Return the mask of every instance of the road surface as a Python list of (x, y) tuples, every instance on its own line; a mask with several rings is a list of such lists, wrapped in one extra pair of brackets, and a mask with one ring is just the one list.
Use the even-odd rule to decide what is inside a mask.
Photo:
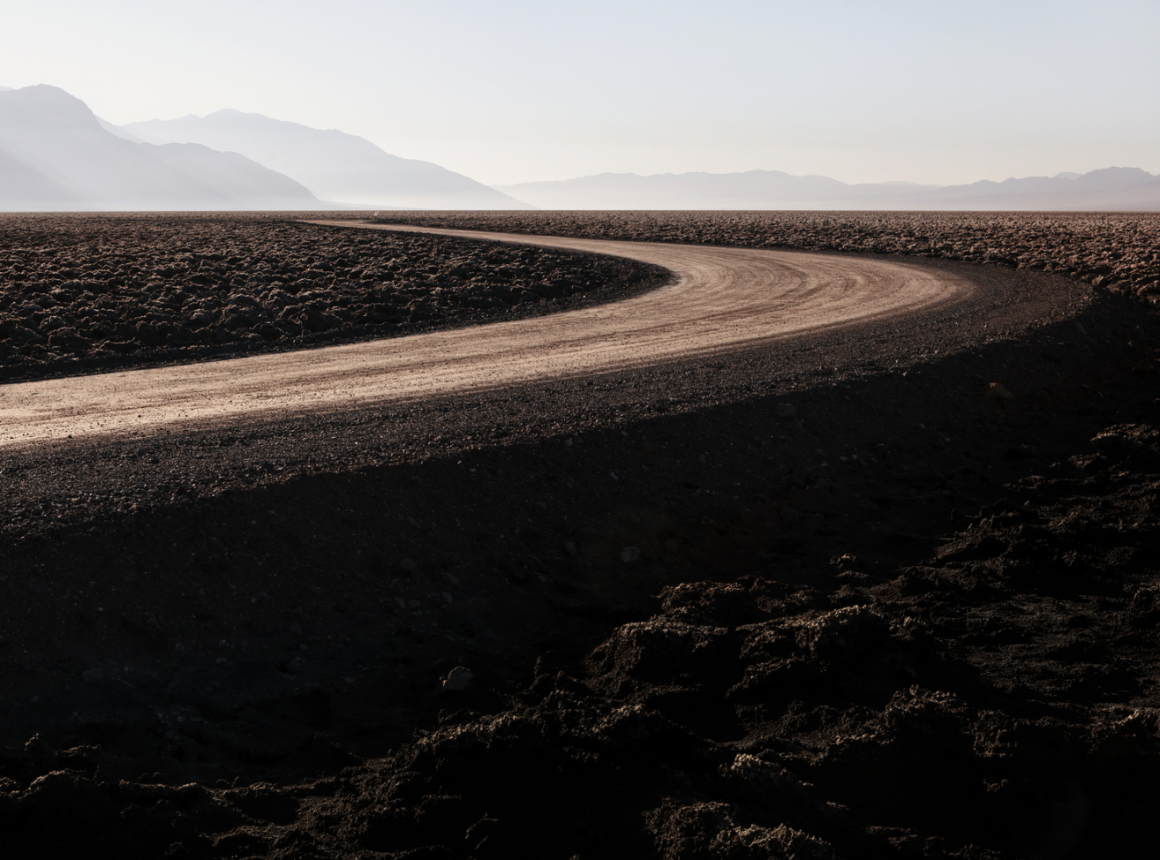
[(977, 288), (967, 277), (893, 261), (782, 251), (577, 239), (318, 221), (314, 223), (361, 229), (412, 230), (614, 255), (666, 267), (677, 276), (669, 286), (619, 302), (540, 317), (362, 343), (226, 360), (0, 386), (0, 447), (25, 447), (45, 441), (184, 430), (488, 390), (541, 380), (649, 366), (684, 357), (717, 356), (774, 341), (797, 338), (968, 300)]

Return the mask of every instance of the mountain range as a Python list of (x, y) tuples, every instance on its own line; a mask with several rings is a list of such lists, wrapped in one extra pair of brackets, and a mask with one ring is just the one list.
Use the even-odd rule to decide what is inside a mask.
[(59, 88), (42, 85), (0, 92), (0, 211), (304, 209), (318, 209), (319, 201), (307, 188), (290, 178), (236, 153), (220, 152), (199, 144), (152, 145), (123, 139), (108, 132), (84, 103)]
[(323, 201), (402, 209), (528, 209), (525, 204), (479, 182), (429, 162), (402, 158), (388, 153), (363, 138), (336, 130), (319, 130), (295, 123), (227, 109), (201, 117), (191, 115), (173, 120), (153, 120), (120, 126), (120, 131), (153, 144), (196, 143), (218, 150), (236, 152), (299, 181)]
[(0, 211), (181, 210), (315, 210), (333, 208), (441, 209), (526, 209), (530, 207), (480, 183), (432, 163), (395, 157), (362, 138), (334, 130), (324, 131), (255, 114), (225, 109), (205, 117), (190, 116), (170, 121), (156, 120), (118, 127), (95, 116), (84, 103), (57, 87), (40, 85), (18, 89), (0, 87)]
[(823, 176), (796, 176), (781, 171), (757, 170), (742, 173), (604, 174), (559, 181), (490, 187), (433, 163), (393, 156), (362, 137), (228, 109), (209, 114), (115, 126), (95, 116), (82, 101), (55, 87), (41, 85), (16, 89), (0, 86), (0, 211), (105, 210), (314, 210), (332, 208), (434, 209), (827, 210), (1160, 211), (1160, 177), (1136, 168), (1118, 168), (939, 187), (905, 182), (849, 184)]
[(634, 174), (604, 174), (561, 181), (524, 183), (497, 188), (540, 209), (566, 210), (589, 209), (652, 210), (939, 210), (1004, 211), (1160, 211), (1160, 178), (1137, 168), (1110, 168), (1082, 174), (1064, 173), (1051, 177), (1011, 178), (998, 183), (986, 180), (966, 185), (938, 186), (903, 182), (848, 184), (824, 176), (797, 176), (778, 171), (757, 170), (730, 174), (692, 173), (642, 176)]

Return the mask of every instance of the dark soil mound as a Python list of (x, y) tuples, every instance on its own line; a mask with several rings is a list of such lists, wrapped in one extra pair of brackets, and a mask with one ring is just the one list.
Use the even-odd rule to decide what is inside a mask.
[[(558, 631), (509, 665), (513, 629), (467, 658), (476, 674), (467, 689), (438, 693), (434, 676), (409, 690), (397, 680), (441, 652), (439, 624), (416, 622), (364, 652), (310, 670), (290, 652), (278, 669), (259, 658), (213, 693), (192, 673), (153, 692), (124, 690), (106, 676), (104, 722), (91, 721), (4, 752), (0, 816), (14, 856), (105, 848), (126, 856), (252, 857), (1026, 857), (1151, 856), (1152, 811), (1160, 800), (1156, 650), (1160, 581), (1152, 564), (1158, 532), (1151, 513), (1160, 483), (1160, 434), (1149, 416), (1125, 416), (1096, 433), (1086, 451), (1066, 458), (1058, 445), (1099, 420), (1077, 416), (1030, 449), (997, 451), (989, 504), (922, 550), (900, 553), (853, 526), (827, 538), (765, 524), (768, 561), (743, 574), (756, 534), (753, 517), (679, 526), (685, 546), (706, 546), (698, 528), (713, 534), (718, 560), (738, 573), (661, 587), (657, 608), (616, 626), (593, 648), (567, 621), (582, 616), (590, 634), (629, 609), (587, 591), (597, 567), (549, 562), (538, 577), (561, 587), (544, 589), (513, 568), (506, 614), (514, 629), (545, 610)], [(850, 481), (879, 511), (916, 504), (945, 509), (964, 500), (955, 475), (939, 470), (894, 477), (875, 469)], [(110, 719), (110, 706), (131, 696), (148, 710), (138, 720)], [(859, 495), (845, 491), (821, 509), (837, 523)], [(810, 568), (822, 548), (854, 550)], [(276, 674), (285, 679), (280, 693), (258, 693)], [(361, 746), (391, 750), (385, 757), (352, 753)], [(471, 611), (460, 623), (491, 624)], [(255, 687), (231, 704), (244, 681)]]

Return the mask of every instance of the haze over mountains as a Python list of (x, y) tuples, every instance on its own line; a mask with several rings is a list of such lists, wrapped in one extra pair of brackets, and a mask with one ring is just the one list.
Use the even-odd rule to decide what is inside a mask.
[(313, 210), (329, 208), (460, 209), (798, 210), (1160, 211), (1160, 178), (1137, 168), (1118, 168), (943, 187), (902, 182), (851, 185), (825, 176), (795, 176), (781, 171), (759, 170), (731, 174), (696, 173), (651, 175), (603, 174), (553, 182), (536, 182), (492, 188), (432, 163), (393, 156), (361, 137), (233, 110), (171, 120), (153, 120), (117, 127), (96, 117), (84, 103), (58, 88), (42, 85), (14, 90), (0, 85), (0, 211), (107, 210)]
[(227, 109), (208, 116), (139, 123), (121, 128), (97, 118), (83, 102), (58, 88), (41, 85), (15, 90), (0, 86), (0, 211), (185, 210), (313, 210), (354, 205), (430, 209), (525, 209), (530, 207), (480, 183), (431, 163), (392, 156), (364, 139), (338, 131), (325, 131)]
[(233, 110), (223, 110), (201, 117), (191, 115), (170, 121), (156, 120), (127, 124), (119, 130), (151, 143), (199, 143), (217, 150), (237, 152), (299, 181), (322, 200), (403, 209), (528, 209), (527, 205), (496, 190), (436, 164), (393, 156), (365, 139), (336, 130), (321, 130), (290, 122)]
[(44, 85), (0, 91), (0, 211), (310, 209), (319, 207), (318, 199), (299, 183), (238, 154), (219, 152), (197, 144), (154, 145), (129, 141), (108, 133), (84, 103), (58, 88)]
[(710, 210), (912, 210), (1025, 211), (1160, 211), (1160, 178), (1137, 168), (1109, 168), (1082, 174), (1066, 173), (1051, 177), (1014, 178), (998, 182), (984, 180), (973, 184), (943, 187), (901, 182), (852, 185), (822, 176), (795, 176), (779, 171), (754, 171), (726, 174), (694, 173), (641, 176), (633, 174), (604, 174), (554, 182), (536, 182), (498, 187), (502, 190), (541, 209)]

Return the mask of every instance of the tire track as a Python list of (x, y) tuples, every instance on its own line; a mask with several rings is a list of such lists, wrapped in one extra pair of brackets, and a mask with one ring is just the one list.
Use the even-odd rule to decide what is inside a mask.
[(180, 431), (496, 389), (544, 379), (569, 378), (659, 364), (673, 359), (722, 355), (760, 345), (929, 310), (971, 299), (976, 286), (967, 278), (899, 262), (781, 251), (576, 239), (313, 220), (320, 225), (435, 233), (620, 256), (669, 268), (677, 278), (671, 285), (621, 302), (541, 317), (372, 342), (196, 364), (15, 384), (0, 388), (0, 447), (27, 447), (54, 440)]

